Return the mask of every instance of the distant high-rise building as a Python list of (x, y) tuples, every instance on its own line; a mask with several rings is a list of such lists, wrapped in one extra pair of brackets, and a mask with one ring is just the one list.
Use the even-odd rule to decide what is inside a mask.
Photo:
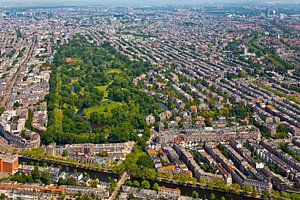
[(277, 9), (275, 9), (267, 8), (266, 11), (266, 17), (271, 18), (278, 17), (279, 15), (279, 13)]

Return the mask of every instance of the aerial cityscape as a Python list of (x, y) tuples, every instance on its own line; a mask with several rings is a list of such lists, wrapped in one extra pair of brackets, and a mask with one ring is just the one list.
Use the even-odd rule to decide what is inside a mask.
[(28, 2), (15, 0), (0, 0), (0, 199), (33, 199), (82, 200), (105, 199), (109, 200), (166, 199), (240, 200), (261, 199), (300, 200), (300, 1), (212, 1), (208, 3), (194, 0), (186, 1), (121, 1), (51, 1), (33, 0)]

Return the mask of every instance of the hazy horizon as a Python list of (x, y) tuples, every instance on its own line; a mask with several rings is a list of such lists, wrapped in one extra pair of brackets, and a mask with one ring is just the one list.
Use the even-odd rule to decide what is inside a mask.
[(22, 6), (26, 7), (31, 6), (74, 6), (93, 5), (98, 4), (96, 5), (119, 6), (151, 6), (172, 5), (176, 5), (199, 4), (214, 4), (218, 3), (222, 4), (227, 3), (270, 3), (270, 4), (277, 3), (300, 3), (300, 0), (293, 0), (293, 2), (290, 0), (210, 0), (208, 3), (207, 0), (52, 0), (50, 3), (49, 0), (0, 0), (0, 7), (7, 6)]

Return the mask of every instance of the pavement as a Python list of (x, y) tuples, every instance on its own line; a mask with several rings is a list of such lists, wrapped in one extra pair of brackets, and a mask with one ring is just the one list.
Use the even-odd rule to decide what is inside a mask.
[(115, 200), (116, 197), (123, 184), (124, 184), (128, 177), (128, 176), (127, 172), (124, 172), (121, 177), (117, 183), (117, 185), (114, 190), (112, 194), (111, 195), (108, 200)]

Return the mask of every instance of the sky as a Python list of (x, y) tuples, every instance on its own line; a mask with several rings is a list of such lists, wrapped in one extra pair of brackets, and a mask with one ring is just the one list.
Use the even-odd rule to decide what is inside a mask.
[(217, 3), (251, 3), (255, 2), (266, 3), (300, 3), (300, 0), (0, 0), (0, 7), (7, 6), (49, 6), (72, 5), (93, 5), (93, 4), (109, 6), (149, 6), (170, 5), (179, 5), (194, 4), (198, 4)]

